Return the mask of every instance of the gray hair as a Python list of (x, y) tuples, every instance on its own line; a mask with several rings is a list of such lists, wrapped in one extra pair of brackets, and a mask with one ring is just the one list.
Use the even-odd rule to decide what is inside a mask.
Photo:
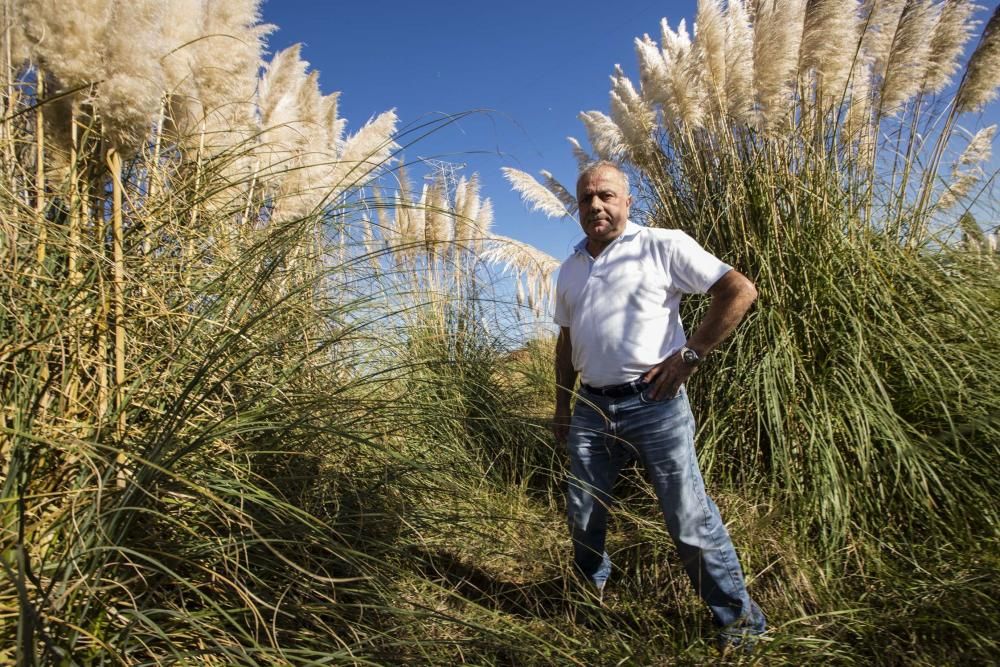
[(630, 192), (630, 185), (628, 176), (619, 164), (609, 160), (601, 159), (586, 164), (580, 172), (577, 181), (577, 187), (584, 178), (589, 177), (604, 169), (610, 169), (620, 174), (624, 182), (626, 192)]

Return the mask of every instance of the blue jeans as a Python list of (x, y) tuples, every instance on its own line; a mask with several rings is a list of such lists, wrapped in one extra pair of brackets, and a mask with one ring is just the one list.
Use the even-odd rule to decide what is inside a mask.
[(684, 387), (675, 398), (654, 401), (644, 392), (620, 398), (609, 398), (582, 390), (574, 411), (567, 443), (572, 473), (568, 487), (568, 521), (574, 548), (574, 563), (579, 574), (601, 589), (612, 571), (610, 558), (605, 549), (606, 526), (613, 484), (624, 464), (637, 456), (641, 461), (654, 488), (670, 534), (694, 588), (711, 609), (716, 626), (732, 632), (761, 633), (766, 627), (765, 617), (747, 593), (742, 570), (729, 535), (714, 502), (707, 496), (694, 449), (695, 424)]

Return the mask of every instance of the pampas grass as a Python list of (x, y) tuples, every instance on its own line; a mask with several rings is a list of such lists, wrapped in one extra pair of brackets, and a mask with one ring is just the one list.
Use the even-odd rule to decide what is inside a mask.
[(584, 126), (589, 141), (595, 153), (600, 159), (613, 160), (618, 160), (626, 149), (626, 143), (622, 131), (610, 117), (599, 111), (585, 111), (580, 113), (579, 117)]
[(956, 108), (958, 112), (972, 112), (980, 109), (989, 102), (997, 98), (1000, 85), (1000, 5), (994, 11), (982, 35), (980, 42), (969, 61), (965, 75), (956, 97)]
[(743, 0), (730, 0), (727, 6), (726, 19), (726, 42), (725, 51), (726, 73), (725, 77), (727, 112), (730, 119), (735, 122), (745, 123), (749, 121), (754, 99), (753, 83), (754, 75), (754, 34)]
[(616, 68), (615, 74), (611, 78), (610, 106), (611, 118), (620, 131), (627, 153), (636, 157), (649, 154), (652, 147), (652, 135), (655, 125), (655, 114), (652, 108), (647, 105), (629, 79), (620, 68)]
[[(810, 0), (804, 7), (754, 2), (753, 114), (733, 113), (732, 96), (719, 88), (733, 75), (717, 69), (726, 51), (718, 25), (743, 26), (743, 5), (702, 2), (692, 48), (700, 75), (689, 78), (692, 87), (706, 85), (711, 120), (686, 122), (661, 84), (672, 61), (645, 36), (635, 43), (644, 99), (658, 112), (654, 147), (640, 154), (613, 143), (630, 130), (596, 110), (581, 114), (595, 153), (617, 156), (637, 187), (638, 216), (653, 225), (681, 229), (756, 281), (760, 303), (733, 337), (691, 381), (689, 389), (700, 423), (699, 458), (709, 479), (750, 494), (762, 492), (794, 521), (793, 542), (810, 544), (834, 568), (855, 569), (863, 579), (892, 590), (913, 562), (903, 555), (918, 545), (931, 545), (922, 554), (938, 564), (919, 575), (927, 585), (938, 577), (949, 544), (977, 550), (981, 535), (994, 536), (1000, 489), (987, 471), (1000, 450), (1000, 423), (997, 419), (997, 328), (992, 324), (1000, 286), (992, 259), (970, 249), (985, 247), (955, 217), (993, 196), (983, 168), (995, 129), (979, 129), (963, 150), (956, 150), (956, 118), (992, 98), (994, 68), (985, 69), (997, 23), (995, 12), (953, 98), (945, 87), (972, 19), (968, 7), (918, 1), (874, 3)], [(873, 649), (872, 662), (896, 661), (930, 664), (939, 647), (921, 627), (921, 610), (878, 632), (894, 639)], [(977, 624), (980, 619), (995, 628), (997, 614), (985, 613), (945, 640), (941, 655), (968, 649), (980, 660), (996, 654), (997, 644)], [(774, 52), (769, 40), (797, 47), (797, 62)], [(945, 155), (958, 154), (948, 180), (937, 170)], [(687, 302), (686, 321), (697, 321), (705, 303)], [(835, 658), (828, 655), (814, 662), (850, 662), (857, 646)], [(843, 599), (827, 609), (858, 609)], [(783, 569), (778, 578), (787, 584), (796, 574)], [(961, 609), (961, 595), (948, 604)]]
[(921, 89), (925, 78), (932, 42), (928, 37), (933, 31), (938, 18), (929, 0), (916, 0), (907, 3), (902, 12), (885, 66), (884, 79), (881, 95), (883, 110), (897, 114), (903, 105), (915, 96)]
[(867, 15), (863, 17), (864, 23), (864, 30), (861, 40), (861, 48), (865, 58), (871, 62), (874, 75), (880, 79), (885, 77), (891, 53), (899, 31), (901, 17), (909, 0), (869, 0), (866, 4)]
[(814, 86), (818, 109), (825, 109), (841, 100), (858, 53), (859, 31), (858, 0), (809, 0), (805, 11), (803, 35), (800, 46), (799, 77), (811, 77), (809, 85)]
[(942, 4), (931, 42), (924, 86), (924, 90), (933, 94), (939, 93), (952, 81), (955, 74), (959, 69), (959, 57), (972, 35), (973, 22), (972, 17), (977, 5), (968, 0), (946, 0)]
[[(502, 172), (514, 189), (520, 193), (525, 202), (531, 205), (531, 209), (553, 218), (572, 217), (574, 211), (571, 207), (575, 201), (575, 197), (571, 197), (566, 189), (557, 183), (554, 186), (556, 190), (540, 183), (533, 177), (525, 172), (509, 167), (503, 167)], [(546, 177), (551, 179), (551, 174)]]
[(694, 44), (695, 53), (701, 68), (700, 72), (707, 89), (707, 98), (714, 117), (724, 116), (728, 107), (726, 97), (727, 90), (726, 83), (727, 66), (726, 55), (726, 23), (719, 0), (699, 0), (697, 10), (696, 27), (697, 38)]
[(755, 17), (753, 22), (754, 38), (753, 66), (754, 86), (757, 92), (760, 106), (761, 126), (772, 128), (787, 120), (792, 103), (806, 4), (805, 0), (762, 0), (757, 5)]
[(570, 144), (573, 155), (577, 162), (578, 167), (581, 169), (586, 165), (593, 161), (592, 156), (584, 150), (577, 139), (573, 137), (567, 137), (567, 140)]
[[(391, 110), (350, 128), (298, 49), (276, 55), (259, 81), (264, 27), (254, 0), (164, 3), (163, 57), (119, 69), (130, 77), (106, 88), (84, 68), (75, 94), (45, 63), (87, 61), (94, 53), (57, 53), (13, 25), (2, 100), (0, 219), (0, 340), (0, 519), (0, 663), (41, 664), (714, 664), (709, 616), (666, 564), (676, 558), (645, 480), (626, 474), (610, 543), (617, 571), (599, 611), (572, 580), (561, 501), (562, 455), (549, 436), (553, 339), (544, 331), (529, 339), (550, 298), (555, 259), (492, 232), (493, 208), (477, 177), (448, 164), (401, 160), (400, 147), (449, 121), (401, 129)], [(978, 232), (953, 254), (946, 211), (922, 235), (923, 211), (900, 189), (876, 198), (860, 185), (904, 182), (884, 150), (887, 135), (905, 156), (909, 110), (892, 119), (832, 106), (820, 119), (798, 85), (781, 92), (782, 121), (759, 133), (755, 117), (715, 116), (710, 123), (701, 65), (682, 24), (675, 33), (664, 24), (659, 56), (668, 78), (639, 92), (617, 72), (618, 119), (639, 129), (629, 143), (611, 115), (588, 115), (607, 135), (607, 150), (625, 161), (653, 223), (679, 223), (756, 279), (764, 298), (748, 323), (691, 383), (700, 416), (700, 455), (773, 629), (751, 660), (775, 664), (992, 662), (1000, 632), (992, 614), (966, 614), (995, 600), (993, 458), (995, 257), (984, 253), (994, 235)], [(104, 72), (116, 69), (124, 47), (90, 39), (109, 30), (98, 3), (31, 18), (66, 32), (63, 48), (97, 48)], [(993, 135), (980, 130), (955, 160), (959, 173), (976, 171)], [(544, 170), (534, 183), (571, 214), (572, 194)], [(861, 68), (852, 75), (844, 105), (879, 94)], [(855, 159), (862, 137), (878, 137), (872, 170)], [(122, 94), (156, 66), (133, 109)], [(928, 197), (945, 190), (935, 176)]]

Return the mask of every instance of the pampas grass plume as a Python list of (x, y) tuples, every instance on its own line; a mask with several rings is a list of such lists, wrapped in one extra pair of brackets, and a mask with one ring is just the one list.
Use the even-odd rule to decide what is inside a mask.
[(393, 155), (399, 146), (394, 139), (398, 118), (394, 110), (389, 110), (368, 121), (363, 127), (344, 141), (341, 153), (331, 176), (332, 183), (339, 189), (375, 176), (374, 172), (390, 163)]
[(744, 123), (749, 120), (754, 100), (753, 82), (754, 56), (753, 32), (744, 0), (729, 0), (726, 16), (726, 45), (725, 50), (726, 72), (725, 78), (727, 111), (732, 122)]
[(448, 204), (445, 184), (442, 178), (436, 178), (429, 188), (425, 208), (425, 236), (429, 251), (433, 253), (437, 252), (437, 244), (448, 243), (453, 239), (453, 229), (448, 216)]
[(612, 85), (610, 96), (610, 105), (611, 117), (617, 126), (630, 154), (636, 157), (646, 155), (651, 147), (651, 138), (655, 125), (655, 113), (635, 89), (631, 81), (620, 67), (616, 65), (615, 74), (611, 77)]
[(167, 49), (162, 39), (162, 27), (165, 17), (163, 3), (158, 0), (133, 0), (115, 3), (102, 37), (104, 44), (104, 61), (101, 68), (105, 78), (96, 87), (95, 105), (100, 113), (105, 134), (114, 146), (125, 153), (134, 149), (145, 136), (159, 108), (165, 85), (160, 59)]
[(601, 159), (617, 161), (625, 150), (625, 142), (618, 125), (610, 118), (598, 110), (580, 112), (579, 117), (588, 135), (588, 140), (597, 156)]
[(491, 236), (494, 219), (494, 212), (492, 202), (490, 198), (486, 198), (477, 204), (477, 213), (474, 219), (473, 227), (475, 235), (474, 239), (476, 248), (481, 247), (484, 242)]
[(719, 116), (727, 108), (726, 93), (726, 24), (719, 0), (699, 0), (696, 17), (694, 48), (703, 78), (707, 85), (711, 109)]
[[(553, 285), (553, 277), (560, 265), (559, 261), (531, 245), (504, 236), (494, 236), (489, 239), (488, 247), (479, 255), (482, 260), (502, 265), (505, 270), (515, 274), (515, 279), (518, 283), (519, 306), (525, 303), (537, 312), (543, 304), (551, 300)], [(524, 294), (519, 284), (522, 279), (528, 286), (528, 293)]]
[(664, 104), (668, 102), (670, 95), (669, 68), (662, 52), (647, 34), (640, 38), (636, 38), (634, 42), (640, 75), (640, 86), (643, 98), (651, 104)]
[[(992, 142), (998, 127), (994, 124), (980, 130), (974, 135), (953, 166), (952, 173), (952, 181), (941, 195), (936, 206), (945, 210), (953, 206), (961, 199), (967, 196), (984, 175), (984, 170), (978, 165), (989, 160), (992, 153)], [(963, 171), (958, 168), (963, 166), (972, 167)]]
[(546, 188), (558, 197), (565, 207), (570, 216), (574, 216), (577, 212), (578, 204), (576, 197), (558, 181), (554, 177), (548, 170), (541, 170), (540, 173), (543, 178), (543, 182)]
[(1000, 84), (1000, 5), (995, 10), (984, 31), (979, 44), (969, 62), (965, 76), (956, 99), (956, 108), (959, 113), (979, 110), (988, 103), (997, 98), (998, 93), (997, 89)]
[(684, 19), (680, 21), (676, 32), (670, 29), (666, 19), (661, 19), (661, 38), (664, 60), (668, 63), (670, 92), (668, 100), (663, 108), (667, 118), (677, 125), (683, 125), (693, 129), (702, 126), (705, 110), (705, 99), (707, 95), (703, 73), (699, 63), (698, 55), (694, 50)]
[(83, 0), (79, 2), (65, 2), (58, 0), (22, 0), (18, 5), (18, 20), (23, 27), (31, 59), (52, 74), (66, 87), (73, 88), (102, 79), (105, 75), (105, 31), (111, 20), (114, 4), (111, 0)]
[(480, 183), (478, 174), (473, 174), (465, 183), (465, 188), (458, 188), (462, 191), (461, 206), (456, 205), (457, 213), (469, 224), (474, 226), (479, 215), (481, 206), (481, 201), (479, 197), (480, 189)]
[(930, 0), (909, 0), (901, 15), (886, 66), (882, 95), (882, 109), (891, 112), (898, 112), (905, 103), (918, 93), (922, 86), (924, 79), (930, 52), (931, 37), (937, 16)]
[(2, 21), (0, 29), (0, 52), (5, 61), (8, 51), (10, 55), (10, 61), (6, 64), (15, 71), (23, 63), (29, 60), (30, 56), (29, 44), (24, 31), (24, 26), (17, 7), (13, 7), (6, 1), (0, 9), (0, 17)]
[(572, 153), (580, 170), (593, 161), (593, 157), (583, 149), (579, 141), (575, 138), (570, 136), (567, 139), (571, 146)]
[(998, 126), (994, 124), (977, 131), (957, 161), (957, 165), (971, 165), (985, 162), (990, 159), (992, 152), (992, 143)]
[(571, 214), (562, 200), (548, 188), (537, 181), (534, 177), (527, 173), (510, 167), (503, 167), (501, 170), (514, 189), (520, 193), (523, 201), (531, 206), (531, 210), (538, 211), (551, 218), (557, 218), (571, 216)]
[(855, 58), (855, 48), (858, 38), (857, 0), (809, 0), (806, 8), (803, 35), (800, 47), (800, 75), (813, 71), (821, 98), (819, 102), (824, 106), (839, 101), (844, 92)]
[(884, 77), (892, 48), (903, 11), (908, 0), (867, 0), (866, 6), (867, 14), (863, 23), (864, 32), (862, 36), (862, 48), (865, 58), (872, 63), (873, 69), (878, 78)]
[(760, 115), (763, 127), (774, 127), (787, 116), (792, 99), (792, 88), (795, 78), (804, 22), (805, 0), (761, 0), (755, 7), (754, 63), (755, 87), (760, 105)]
[(971, 36), (974, 23), (971, 17), (977, 6), (968, 0), (944, 0), (930, 44), (930, 48), (923, 90), (930, 93), (938, 93), (948, 86), (959, 67), (958, 60)]

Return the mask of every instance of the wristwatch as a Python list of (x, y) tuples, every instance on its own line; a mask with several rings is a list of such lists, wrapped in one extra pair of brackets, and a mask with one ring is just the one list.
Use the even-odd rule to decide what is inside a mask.
[(693, 349), (686, 346), (683, 346), (680, 351), (681, 358), (683, 362), (689, 365), (695, 366), (701, 363), (704, 359)]

